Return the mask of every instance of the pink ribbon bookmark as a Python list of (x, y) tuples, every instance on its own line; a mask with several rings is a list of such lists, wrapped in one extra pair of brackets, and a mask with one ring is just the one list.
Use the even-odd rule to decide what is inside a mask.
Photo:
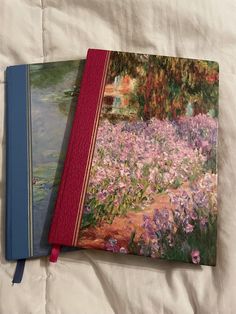
[(57, 244), (53, 245), (51, 250), (50, 259), (49, 257), (50, 262), (55, 263), (56, 263), (60, 252), (60, 245), (55, 245)]

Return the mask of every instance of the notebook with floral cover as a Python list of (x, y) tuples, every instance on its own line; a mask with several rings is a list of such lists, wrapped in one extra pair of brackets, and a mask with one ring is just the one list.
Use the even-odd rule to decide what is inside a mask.
[(6, 182), (6, 259), (15, 260), (48, 255), (51, 247), (48, 243), (48, 235), (51, 217), (54, 207), (62, 169), (74, 114), (85, 60), (75, 60), (73, 61), (65, 61), (35, 64), (28, 64), (11, 66), (6, 69), (6, 105), (7, 109), (6, 120)]
[(141, 255), (165, 259), (208, 265), (216, 265), (217, 203), (217, 148), (218, 126), (218, 64), (212, 61), (89, 49), (76, 111), (74, 119), (63, 173), (48, 241), (54, 246), (51, 252), (51, 261), (56, 261), (61, 245), (103, 250), (117, 253)]

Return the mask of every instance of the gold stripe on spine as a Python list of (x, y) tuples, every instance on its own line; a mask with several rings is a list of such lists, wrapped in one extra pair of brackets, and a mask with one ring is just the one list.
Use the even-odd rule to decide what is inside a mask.
[(109, 61), (110, 53), (111, 52), (107, 52), (103, 73), (100, 89), (99, 94), (96, 111), (95, 117), (92, 134), (88, 158), (86, 166), (84, 179), (83, 182), (81, 195), (79, 201), (77, 216), (76, 221), (73, 238), (72, 245), (76, 246), (78, 241), (79, 231), (83, 210), (83, 206), (86, 193), (87, 185), (91, 166), (93, 157), (93, 150), (94, 150), (97, 131), (102, 103), (106, 78), (106, 75)]
[(31, 114), (31, 102), (30, 81), (30, 67), (31, 66), (27, 65), (27, 96), (27, 105), (26, 103), (27, 109), (27, 154), (28, 162), (27, 160), (28, 167), (27, 172), (28, 170), (28, 244), (29, 256), (33, 256), (33, 228), (32, 221), (33, 223), (32, 214), (32, 135)]
[(89, 158), (87, 164), (85, 175), (85, 178), (82, 190), (82, 197), (80, 202), (79, 215), (79, 219), (78, 219), (76, 235), (75, 243), (76, 245), (78, 241), (79, 229), (83, 212), (83, 209), (84, 201), (86, 193), (88, 181), (93, 158), (93, 150), (94, 152), (96, 138), (100, 115), (102, 104), (102, 100), (104, 92), (106, 73), (108, 61), (108, 56), (107, 54), (105, 62), (103, 75), (99, 97), (96, 113), (95, 118), (95, 123), (93, 131), (91, 145), (90, 143)]
[(83, 181), (82, 190), (79, 202), (78, 208), (78, 212), (76, 222), (73, 239), (73, 245), (76, 245), (78, 236), (79, 229), (81, 218), (83, 211), (83, 204), (85, 196), (88, 178), (92, 157), (92, 151), (94, 147), (94, 143), (96, 138), (96, 132), (100, 114), (101, 100), (101, 96), (103, 96), (104, 85), (105, 81), (107, 66), (109, 58), (110, 53), (108, 52), (106, 56), (103, 74), (99, 93), (98, 102), (96, 110), (94, 123), (90, 146), (89, 151), (89, 155), (86, 166), (84, 179)]
[(106, 56), (106, 57), (103, 74), (101, 84), (98, 101), (96, 113), (95, 118), (95, 124), (94, 124), (89, 153), (89, 157), (87, 163), (85, 174), (85, 176), (82, 189), (82, 197), (80, 200), (79, 208), (78, 212), (79, 218), (77, 221), (76, 232), (75, 245), (77, 244), (78, 240), (79, 233), (79, 229), (83, 212), (83, 209), (84, 201), (86, 193), (90, 170), (92, 163), (93, 155), (93, 151), (94, 151), (97, 132), (102, 104), (102, 99), (104, 94), (104, 90), (106, 78), (107, 68), (109, 60), (110, 52), (108, 52)]

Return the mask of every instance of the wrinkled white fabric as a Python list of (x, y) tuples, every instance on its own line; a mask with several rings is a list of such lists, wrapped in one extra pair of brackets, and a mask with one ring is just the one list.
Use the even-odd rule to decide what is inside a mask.
[[(0, 0), (0, 101), (0, 143), (1, 184), (0, 197), (1, 206), (0, 279), (0, 314), (96, 314), (147, 314), (232, 313), (236, 313), (236, 189), (236, 98), (234, 94), (236, 87), (236, 4), (235, 0), (200, 0), (196, 1), (182, 0), (46, 0)], [(11, 285), (15, 264), (6, 262), (4, 258), (5, 167), (4, 84), (4, 71), (6, 66), (16, 64), (84, 58), (88, 47), (205, 59), (218, 61), (220, 65), (220, 95), (219, 188), (218, 258), (216, 268), (159, 261), (131, 256), (120, 256), (102, 252), (86, 251), (61, 254), (58, 263), (49, 265), (47, 258), (37, 259), (27, 262), (22, 285)]]

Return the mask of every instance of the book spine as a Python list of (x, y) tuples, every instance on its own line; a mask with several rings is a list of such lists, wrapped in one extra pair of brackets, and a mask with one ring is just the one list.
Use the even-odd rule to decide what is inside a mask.
[(99, 118), (106, 77), (107, 68), (109, 61), (110, 51), (90, 49), (87, 54), (87, 58), (81, 86), (80, 94), (71, 132), (62, 178), (59, 190), (53, 218), (49, 235), (49, 243), (58, 245), (77, 246), (78, 233), (83, 210), (83, 206), (88, 180), (88, 175), (90, 170)]
[(31, 197), (29, 175), (30, 148), (29, 141), (29, 121), (30, 117), (29, 108), (29, 95), (28, 68), (27, 64), (16, 66), (8, 67), (6, 71), (6, 160), (6, 259), (11, 260), (26, 258), (32, 256), (30, 231), (30, 203)]

